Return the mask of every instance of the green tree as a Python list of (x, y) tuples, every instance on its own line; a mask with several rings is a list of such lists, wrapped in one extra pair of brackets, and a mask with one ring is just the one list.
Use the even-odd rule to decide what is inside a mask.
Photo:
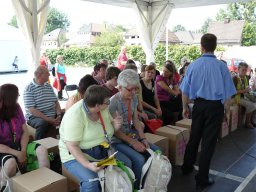
[(18, 28), (17, 20), (15, 14), (11, 19), (11, 20), (8, 24), (14, 27)]
[[(70, 22), (66, 14), (57, 10), (56, 8), (50, 8), (47, 18), (46, 28), (45, 33), (48, 33), (58, 28), (67, 29), (70, 24)], [(16, 16), (14, 15), (11, 20), (8, 24), (10, 25), (18, 28)]]
[(67, 15), (64, 13), (55, 8), (50, 8), (47, 19), (46, 30), (45, 32), (48, 33), (58, 28), (67, 29), (69, 27), (70, 23), (70, 22)]
[(201, 32), (203, 33), (207, 33), (209, 25), (209, 24), (214, 20), (208, 17), (204, 22), (201, 28)]
[(182, 31), (186, 31), (185, 27), (179, 24), (179, 25), (174, 26), (172, 30), (172, 32)]
[(110, 47), (119, 46), (123, 45), (124, 43), (123, 35), (120, 33), (119, 33), (112, 31), (106, 31), (108, 32), (103, 32), (101, 35), (96, 37), (95, 40), (94, 46), (106, 46)]
[(242, 45), (247, 46), (256, 45), (256, 15), (255, 13), (256, 1), (249, 1), (251, 2), (243, 3), (233, 3), (229, 4), (226, 10), (222, 9), (217, 13), (216, 20), (221, 21), (222, 21), (226, 18), (230, 18), (232, 20), (245, 20), (245, 24), (243, 29), (242, 40)]

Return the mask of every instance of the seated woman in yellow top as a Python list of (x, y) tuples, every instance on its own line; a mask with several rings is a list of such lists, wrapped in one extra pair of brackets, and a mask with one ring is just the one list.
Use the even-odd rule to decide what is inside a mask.
[(90, 75), (86, 75), (81, 79), (80, 80), (78, 87), (77, 93), (69, 98), (66, 104), (66, 108), (65, 109), (66, 111), (73, 105), (77, 102), (84, 98), (85, 91), (86, 91), (88, 87), (92, 85), (96, 85), (98, 84), (96, 80)]
[[(108, 105), (111, 103), (109, 99), (110, 95), (109, 91), (104, 87), (97, 85), (92, 85), (86, 90), (84, 98), (78, 102), (66, 112), (62, 120), (59, 132), (60, 132), (60, 136), (59, 147), (61, 160), (67, 170), (80, 181), (80, 192), (100, 192), (101, 190), (99, 181), (89, 182), (92, 179), (98, 178), (97, 172), (102, 168), (96, 166), (95, 162), (104, 159), (114, 152), (114, 150), (111, 144), (111, 137), (113, 136), (114, 130), (118, 130), (122, 125), (123, 119), (116, 111), (116, 116), (114, 120), (108, 110)], [(131, 160), (127, 158), (123, 153), (117, 152), (116, 158), (124, 162), (126, 166), (131, 167)]]
[(246, 75), (246, 73), (248, 69), (248, 64), (243, 62), (240, 62), (238, 68), (238, 76), (234, 76), (233, 79), (234, 84), (237, 90), (237, 94), (235, 95), (235, 99), (237, 103), (246, 108), (246, 118), (245, 125), (246, 123), (246, 128), (253, 129), (254, 127), (254, 125), (252, 123), (252, 115), (253, 113), (256, 109), (256, 104), (251, 101), (245, 97), (245, 94), (248, 94), (251, 90), (249, 86), (249, 81)]

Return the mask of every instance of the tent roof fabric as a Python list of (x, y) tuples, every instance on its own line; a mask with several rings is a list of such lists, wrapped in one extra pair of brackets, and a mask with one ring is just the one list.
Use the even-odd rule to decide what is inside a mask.
[(247, 2), (250, 0), (83, 0), (97, 3), (107, 4), (117, 6), (126, 7), (131, 8), (133, 3), (136, 1), (140, 4), (144, 4), (146, 5), (150, 3), (153, 3), (160, 4), (163, 2), (170, 1), (168, 2), (173, 3), (175, 9), (176, 8), (184, 8), (188, 7), (205, 6), (210, 5), (225, 4), (235, 2)]

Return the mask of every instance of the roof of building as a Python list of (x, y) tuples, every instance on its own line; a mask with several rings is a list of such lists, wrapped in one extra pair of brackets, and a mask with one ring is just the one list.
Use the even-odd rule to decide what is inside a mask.
[[(180, 43), (180, 41), (176, 35), (174, 34), (176, 33), (170, 32), (172, 31), (168, 30), (168, 42), (175, 43)], [(166, 41), (166, 29), (159, 41), (161, 42)]]
[(182, 44), (196, 44), (200, 43), (200, 39), (202, 35), (202, 33), (197, 33), (189, 31), (179, 31), (175, 32), (175, 34), (178, 38)]
[(208, 33), (211, 33), (216, 35), (218, 40), (218, 43), (227, 44), (233, 43), (237, 44), (238, 42), (240, 45), (242, 37), (242, 33), (245, 22), (244, 20), (237, 20), (231, 21), (227, 20), (225, 21), (216, 21), (212, 22), (209, 24)]
[[(180, 42), (178, 38), (174, 33), (169, 30), (168, 31), (168, 42), (174, 43), (178, 43)], [(125, 36), (139, 36), (136, 28), (131, 28), (130, 30), (129, 28), (125, 34)], [(160, 42), (166, 41), (166, 29), (165, 31), (160, 39)]]
[(56, 29), (44, 35), (43, 40), (49, 40), (47, 41), (53, 40), (57, 40), (58, 39), (60, 34), (63, 29), (59, 28)]
[(89, 44), (91, 43), (87, 40), (89, 39), (87, 39), (82, 35), (77, 35), (75, 36), (69, 40), (65, 43), (63, 44), (66, 45), (84, 45)]
[(106, 31), (106, 27), (105, 24), (90, 23), (90, 24), (87, 25), (87, 24), (84, 25), (80, 28), (78, 33), (85, 32), (104, 32)]

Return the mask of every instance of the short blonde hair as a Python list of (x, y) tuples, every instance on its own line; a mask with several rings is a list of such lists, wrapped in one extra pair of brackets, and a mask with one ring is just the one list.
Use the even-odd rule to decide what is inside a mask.
[(58, 63), (60, 58), (63, 59), (63, 56), (61, 55), (57, 55), (56, 60), (57, 64)]

